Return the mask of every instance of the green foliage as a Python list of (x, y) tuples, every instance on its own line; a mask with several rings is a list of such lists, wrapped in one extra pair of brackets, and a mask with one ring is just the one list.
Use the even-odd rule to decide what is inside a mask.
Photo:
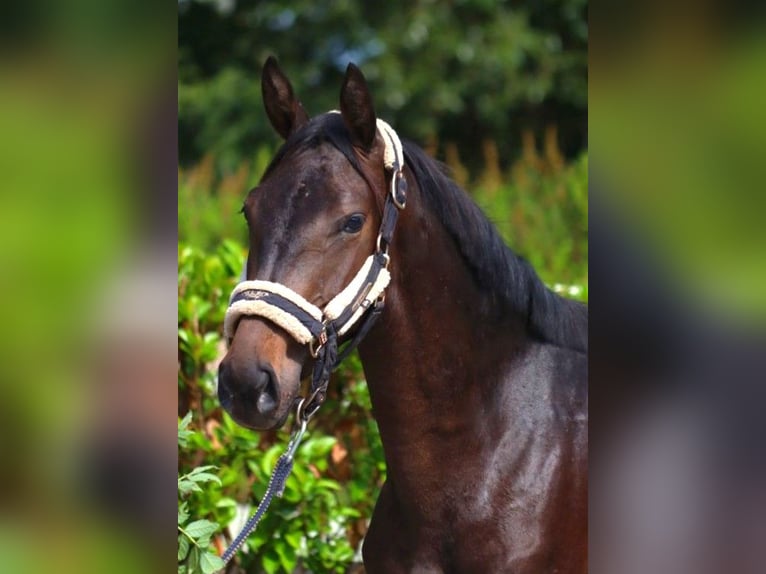
[(215, 386), (215, 371), (213, 364), (223, 347), (220, 331), (229, 295), (243, 266), (244, 256), (243, 249), (233, 241), (226, 240), (221, 243), (214, 256), (209, 256), (195, 248), (183, 245), (179, 246), (178, 262), (179, 284), (178, 306), (179, 376), (179, 411), (185, 412), (192, 408), (201, 416), (205, 409), (214, 408), (211, 393)]
[(520, 130), (531, 129), (541, 133), (548, 122), (560, 124), (568, 155), (576, 155), (585, 146), (587, 97), (587, 4), (585, 0), (562, 0), (521, 4), (492, 0), (368, 2), (318, 2), (295, 0), (288, 6), (276, 0), (230, 3), (189, 0), (179, 4), (179, 142), (182, 163), (197, 163), (205, 153), (214, 153), (224, 173), (237, 168), (261, 142), (277, 142), (262, 110), (259, 81), (261, 66), (269, 54), (278, 56), (309, 112), (314, 114), (338, 107), (338, 91), (343, 71), (350, 60), (361, 66), (372, 88), (378, 113), (394, 125), (407, 126), (407, 136), (422, 142), (456, 142), (472, 169), (481, 162), (481, 138), (497, 141), (504, 158), (514, 158), (520, 149)]
[[(587, 154), (560, 170), (545, 174), (524, 165), (517, 166), (520, 172), (513, 180), (496, 188), (477, 188), (474, 197), (509, 245), (518, 253), (528, 259), (543, 280), (550, 284), (563, 283), (583, 286), (587, 283), (588, 229), (588, 201), (587, 192), (588, 170)], [(572, 295), (566, 290), (560, 290), (565, 294)]]
[(217, 177), (214, 165), (214, 151), (210, 154), (198, 165), (179, 174), (178, 203), (178, 222), (179, 238), (193, 238), (194, 245), (208, 249), (215, 249), (220, 243), (222, 237), (231, 237), (243, 243), (247, 241), (247, 231), (240, 211), (247, 192), (257, 184), (277, 148), (267, 145), (258, 145), (251, 160), (241, 164), (228, 175), (223, 177)]
[[(212, 574), (223, 568), (223, 561), (208, 549), (211, 541), (211, 536), (220, 528), (217, 523), (202, 519), (189, 522), (190, 516), (187, 503), (184, 499), (192, 492), (204, 492), (201, 485), (211, 482), (222, 483), (215, 475), (209, 472), (215, 466), (210, 465), (196, 468), (178, 478), (178, 491), (179, 495), (178, 512), (178, 574)], [(191, 418), (191, 412), (178, 423), (178, 439), (179, 447), (186, 447), (193, 434), (188, 428)]]
[[(229, 292), (236, 282), (244, 261), (245, 248), (227, 239), (211, 254), (182, 242), (179, 247), (179, 409), (190, 412), (179, 427), (179, 564), (184, 558), (184, 572), (208, 571), (215, 558), (206, 551), (211, 539), (221, 551), (243, 525), (234, 517), (251, 514), (265, 491), (272, 469), (289, 440), (287, 431), (256, 433), (238, 426), (219, 408), (215, 394), (215, 371), (223, 350), (220, 330)], [(357, 549), (373, 507), (375, 496), (386, 475), (376, 422), (369, 417), (369, 398), (358, 357), (353, 356), (335, 373), (321, 417), (316, 417), (297, 453), (292, 475), (287, 480), (283, 498), (275, 498), (255, 533), (249, 538), (236, 558), (243, 567), (271, 573), (291, 573), (299, 566), (315, 572), (345, 572)], [(217, 525), (233, 524), (233, 532), (219, 532)], [(188, 429), (193, 414), (195, 431)]]

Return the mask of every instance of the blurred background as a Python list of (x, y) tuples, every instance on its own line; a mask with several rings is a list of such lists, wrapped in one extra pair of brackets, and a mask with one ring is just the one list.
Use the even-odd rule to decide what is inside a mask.
[(176, 401), (172, 383), (177, 368), (176, 309), (176, 41), (175, 4), (153, 2), (69, 0), (59, 1), (4, 2), (0, 11), (0, 318), (0, 509), (0, 570), (7, 572), (102, 573), (172, 571), (176, 542), (172, 529), (176, 452), (171, 413)]
[[(509, 245), (532, 263), (548, 285), (567, 296), (588, 300), (587, 14), (585, 1), (509, 2), (490, 0), (389, 2), (385, 4), (355, 2), (181, 1), (179, 7), (178, 127), (179, 131), (178, 210), (179, 238), (179, 355), (178, 416), (186, 417), (179, 432), (179, 542), (184, 568), (203, 567), (237, 534), (265, 490), (275, 460), (287, 442), (286, 432), (258, 433), (237, 427), (219, 406), (215, 393), (217, 366), (225, 351), (221, 328), (229, 294), (241, 272), (246, 254), (247, 227), (239, 211), (248, 191), (255, 186), (281, 142), (269, 124), (261, 102), (260, 72), (266, 57), (275, 55), (310, 115), (336, 109), (343, 75), (349, 61), (358, 64), (369, 82), (378, 116), (444, 163), (495, 224)], [(236, 572), (360, 572), (360, 548), (386, 469), (359, 359), (354, 354), (335, 374), (321, 416), (314, 418), (282, 500), (277, 499), (237, 559)], [(188, 525), (195, 522), (201, 536), (188, 535)]]
[(590, 5), (589, 137), (593, 151), (590, 187), (590, 269), (594, 295), (589, 306), (590, 433), (590, 568), (595, 573), (664, 573), (763, 572), (766, 559), (766, 419), (766, 340), (764, 326), (766, 306), (766, 228), (763, 224), (766, 138), (766, 49), (763, 6), (705, 0)]

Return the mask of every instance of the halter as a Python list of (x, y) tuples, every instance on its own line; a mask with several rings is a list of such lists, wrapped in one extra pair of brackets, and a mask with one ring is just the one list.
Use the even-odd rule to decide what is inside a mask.
[[(239, 320), (244, 316), (258, 316), (269, 320), (290, 334), (299, 344), (308, 345), (312, 356), (316, 359), (309, 398), (298, 407), (298, 418), (306, 422), (325, 400), (330, 374), (361, 341), (383, 311), (386, 288), (390, 281), (389, 265), (391, 260), (388, 253), (399, 212), (406, 204), (407, 183), (403, 173), (404, 162), (401, 143), (395, 131), (383, 120), (377, 119), (377, 128), (384, 140), (384, 167), (392, 173), (390, 191), (386, 196), (375, 252), (369, 256), (351, 281), (321, 310), (292, 289), (280, 283), (258, 280), (240, 282), (232, 292), (224, 321), (224, 336), (231, 342)], [(348, 333), (366, 314), (366, 317), (351, 342), (338, 354), (338, 338)]]

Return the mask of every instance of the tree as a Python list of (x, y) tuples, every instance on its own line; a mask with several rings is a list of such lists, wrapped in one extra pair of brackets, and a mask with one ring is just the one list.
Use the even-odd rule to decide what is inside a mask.
[(340, 80), (348, 62), (353, 61), (362, 68), (375, 94), (377, 113), (419, 143), (454, 141), (470, 167), (480, 161), (481, 141), (494, 139), (506, 161), (518, 153), (522, 128), (540, 133), (546, 124), (557, 123), (564, 152), (574, 156), (586, 146), (587, 112), (587, 31), (585, 0), (541, 0), (523, 3), (494, 0), (412, 1), (393, 0), (385, 3), (293, 1), (288, 7), (281, 1), (227, 0), (223, 1), (184, 0), (179, 6), (179, 121), (181, 162), (194, 162), (207, 152), (213, 152), (226, 170), (251, 155), (259, 142), (276, 142), (260, 106), (260, 66), (269, 54), (276, 54), (310, 113), (319, 113), (336, 107)]

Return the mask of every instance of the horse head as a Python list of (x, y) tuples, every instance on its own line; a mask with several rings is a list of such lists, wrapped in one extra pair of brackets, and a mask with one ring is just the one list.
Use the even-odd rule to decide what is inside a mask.
[[(273, 285), (272, 291), (250, 290), (251, 302), (265, 295), (285, 294), (293, 300), (302, 298), (304, 308), (323, 310), (354, 279), (376, 246), (386, 192), (385, 143), (379, 130), (370, 93), (363, 75), (352, 63), (348, 66), (340, 93), (340, 113), (332, 112), (310, 119), (274, 58), (267, 59), (262, 72), (262, 92), (266, 113), (274, 129), (286, 140), (256, 188), (249, 192), (242, 209), (249, 229), (249, 252), (246, 269), (247, 285)], [(301, 382), (313, 364), (311, 347), (269, 312), (254, 314), (236, 314), (227, 325), (229, 348), (219, 367), (218, 393), (221, 404), (240, 425), (256, 429), (281, 427), (298, 398)], [(275, 306), (273, 312), (279, 316), (282, 311)]]

